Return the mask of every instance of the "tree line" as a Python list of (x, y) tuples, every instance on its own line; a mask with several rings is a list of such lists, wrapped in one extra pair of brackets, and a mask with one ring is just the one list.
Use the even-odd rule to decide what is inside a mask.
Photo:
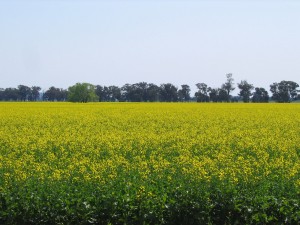
[(29, 87), (24, 85), (20, 85), (16, 88), (0, 88), (0, 101), (60, 101), (83, 102), (99, 101), (104, 102), (185, 102), (193, 101), (202, 102), (235, 102), (239, 101), (248, 102), (268, 102), (271, 100), (278, 102), (288, 102), (300, 100), (300, 96), (297, 89), (299, 86), (295, 81), (286, 81), (276, 82), (270, 85), (270, 91), (272, 95), (270, 98), (268, 91), (261, 87), (256, 87), (244, 80), (236, 84), (239, 91), (238, 96), (231, 96), (232, 91), (236, 89), (233, 77), (231, 73), (226, 74), (226, 80), (220, 87), (216, 88), (210, 87), (204, 83), (196, 83), (197, 90), (192, 97), (190, 85), (184, 84), (179, 88), (170, 83), (158, 85), (152, 83), (142, 82), (131, 84), (126, 84), (121, 87), (115, 86), (108, 86), (94, 85), (87, 83), (77, 83), (67, 89), (57, 88), (53, 86), (44, 92), (41, 92), (41, 87), (35, 86)]

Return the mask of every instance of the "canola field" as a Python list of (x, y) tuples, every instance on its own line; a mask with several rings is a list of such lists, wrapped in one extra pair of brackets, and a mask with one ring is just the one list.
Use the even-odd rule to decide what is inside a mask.
[(85, 104), (63, 103), (0, 103), (0, 224), (300, 224), (300, 104), (234, 104), (210, 103), (206, 104), (188, 103), (91, 103)]

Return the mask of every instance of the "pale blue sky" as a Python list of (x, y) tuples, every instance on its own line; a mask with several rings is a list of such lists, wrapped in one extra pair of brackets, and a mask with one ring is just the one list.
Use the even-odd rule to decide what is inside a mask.
[(269, 88), (269, 84), (283, 80), (292, 80), (300, 83), (300, 1), (250, 1), (245, 0), (235, 1), (207, 1), (179, 1), (156, 0), (126, 1), (88, 1), (44, 0), (28, 1), (0, 0), (0, 87), (15, 87), (19, 84), (38, 85), (45, 89), (52, 85), (65, 88), (77, 82), (89, 82), (93, 84), (114, 85), (144, 81), (158, 84), (170, 82), (176, 85), (188, 84), (194, 89), (194, 83), (204, 82), (213, 87), (218, 87), (224, 82), (226, 73), (232, 73), (236, 83), (244, 78), (255, 85)]

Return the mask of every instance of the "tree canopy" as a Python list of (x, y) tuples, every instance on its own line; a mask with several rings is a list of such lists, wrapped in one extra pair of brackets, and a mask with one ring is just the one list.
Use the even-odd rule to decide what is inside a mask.
[(18, 85), (17, 88), (0, 88), (0, 101), (60, 101), (83, 102), (101, 101), (102, 102), (187, 102), (191, 101), (204, 102), (235, 102), (239, 101), (259, 103), (271, 100), (278, 102), (291, 102), (296, 100), (300, 100), (299, 89), (299, 85), (293, 81), (284, 81), (276, 82), (270, 85), (271, 97), (266, 89), (260, 87), (256, 87), (244, 80), (237, 84), (239, 91), (238, 96), (232, 96), (232, 91), (235, 89), (233, 75), (230, 73), (226, 75), (226, 81), (219, 87), (211, 87), (201, 81), (195, 84), (197, 90), (192, 96), (190, 86), (184, 83), (178, 87), (171, 83), (165, 83), (158, 85), (153, 83), (141, 82), (131, 84), (127, 83), (121, 87), (113, 85), (109, 86), (95, 85), (88, 83), (77, 83), (67, 89), (59, 88), (52, 86), (47, 91), (41, 91), (41, 87), (37, 86), (29, 87), (25, 85)]
[(68, 101), (75, 102), (80, 102), (85, 103), (87, 102), (98, 101), (98, 98), (96, 94), (94, 85), (87, 83), (76, 83), (76, 84), (68, 88)]
[(246, 80), (242, 80), (239, 84), (238, 82), (238, 87), (240, 90), (239, 97), (240, 95), (243, 99), (243, 102), (249, 102), (250, 100), (250, 96), (252, 96), (251, 90), (252, 91), (254, 89), (253, 85), (248, 83)]
[(274, 83), (271, 85), (270, 86), (270, 91), (271, 91), (273, 95), (272, 97), (275, 101), (280, 102), (289, 102), (293, 100), (296, 100), (297, 96), (297, 89), (299, 86), (296, 82), (290, 81), (286, 81), (284, 80), (278, 83)]

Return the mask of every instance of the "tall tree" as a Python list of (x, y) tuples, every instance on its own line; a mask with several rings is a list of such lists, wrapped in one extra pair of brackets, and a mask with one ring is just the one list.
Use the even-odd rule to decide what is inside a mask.
[(267, 91), (263, 88), (256, 87), (255, 90), (254, 94), (253, 92), (252, 102), (257, 103), (269, 102), (269, 96)]
[(111, 85), (113, 86), (109, 86), (108, 88), (109, 98), (110, 96), (110, 101), (114, 101), (112, 102), (118, 101), (122, 101), (122, 99), (121, 88), (120, 88), (117, 86)]
[(208, 87), (208, 92), (210, 100), (210, 101), (214, 102), (218, 102), (219, 100), (219, 90), (218, 88), (214, 88)]
[(76, 84), (68, 88), (68, 101), (75, 102), (80, 102), (84, 103), (98, 100), (98, 98), (95, 92), (95, 88), (94, 85), (87, 83), (76, 83)]
[(284, 80), (278, 83), (274, 83), (271, 85), (270, 86), (270, 90), (272, 93), (272, 99), (276, 101), (277, 102), (289, 102), (295, 100), (297, 97), (297, 89), (299, 86), (296, 82), (290, 81), (286, 81)]
[(15, 88), (7, 88), (4, 90), (3, 97), (5, 101), (16, 101), (20, 100), (19, 89)]
[(5, 100), (4, 93), (5, 89), (1, 88), (0, 89), (0, 101), (1, 101)]
[(133, 86), (131, 84), (127, 83), (121, 87), (122, 100), (123, 99), (125, 100), (123, 101), (131, 102), (133, 101), (133, 97), (134, 93)]
[(125, 101), (138, 102), (143, 102), (148, 101), (148, 84), (145, 82), (138, 82), (140, 83), (130, 84), (125, 84), (121, 89), (123, 98)]
[(160, 100), (164, 102), (177, 102), (178, 100), (177, 86), (176, 88), (172, 83), (168, 83), (164, 84), (161, 84), (160, 89)]
[(31, 92), (29, 98), (30, 101), (37, 101), (40, 95), (41, 87), (37, 86), (32, 86), (31, 88)]
[(100, 85), (96, 85), (95, 88), (95, 92), (98, 97), (98, 101), (101, 102), (99, 101), (103, 101), (103, 96), (102, 98), (103, 93), (103, 89), (105, 89)]
[(139, 96), (139, 100), (142, 102), (148, 101), (148, 84), (145, 82), (141, 82), (134, 84), (134, 85), (136, 89), (136, 91)]
[(54, 101), (56, 100), (57, 92), (57, 88), (56, 88), (53, 86), (51, 86), (43, 95), (43, 100), (46, 101)]
[(95, 90), (96, 94), (101, 102), (107, 102), (111, 101), (110, 91), (108, 87), (106, 86), (97, 85)]
[(209, 102), (208, 89), (208, 88), (207, 84), (203, 83), (197, 83), (196, 85), (198, 89), (198, 90), (195, 94), (195, 96), (197, 100), (197, 102)]
[(149, 83), (148, 86), (147, 91), (148, 97), (148, 101), (153, 102), (159, 101), (160, 93), (160, 87), (152, 83)]
[(190, 92), (191, 90), (189, 85), (183, 84), (185, 85), (181, 85), (181, 89), (179, 90), (178, 91), (178, 97), (179, 101), (183, 101), (186, 102), (190, 100)]
[(228, 73), (227, 75), (226, 73), (226, 78), (227, 78), (226, 82), (223, 84), (222, 85), (221, 89), (225, 90), (227, 93), (227, 100), (229, 103), (230, 97), (230, 92), (234, 90), (235, 89), (233, 81), (234, 81), (233, 76), (232, 78), (232, 73)]
[(60, 88), (57, 94), (57, 101), (66, 101), (68, 96), (68, 90)]
[(218, 90), (218, 102), (229, 102), (230, 98), (230, 96), (228, 94), (227, 90), (221, 88), (221, 89)]
[(31, 88), (27, 86), (23, 85), (18, 85), (18, 91), (20, 98), (21, 101), (25, 101), (28, 100), (29, 97), (31, 93)]
[(239, 84), (238, 82), (238, 87), (240, 90), (239, 97), (240, 95), (243, 99), (243, 102), (249, 102), (250, 100), (250, 96), (252, 95), (251, 91), (254, 89), (253, 85), (248, 83), (246, 80), (242, 80)]
[(53, 86), (51, 86), (43, 95), (43, 100), (48, 101), (65, 101), (67, 98), (67, 90), (65, 90), (61, 88), (57, 88)]

